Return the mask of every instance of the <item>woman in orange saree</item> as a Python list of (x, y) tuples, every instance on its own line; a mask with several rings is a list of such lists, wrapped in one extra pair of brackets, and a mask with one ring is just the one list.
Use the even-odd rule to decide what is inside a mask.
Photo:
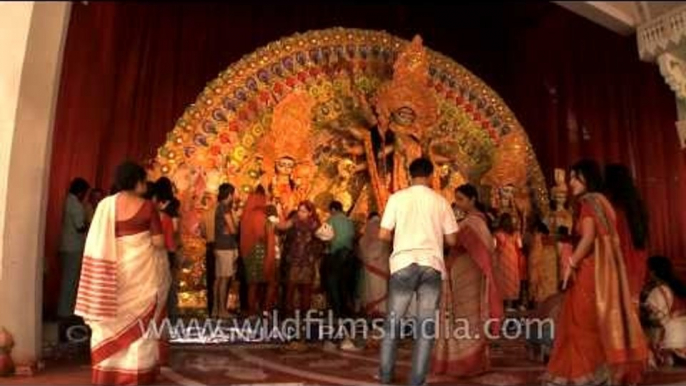
[(564, 302), (556, 325), (554, 346), (544, 379), (549, 384), (559, 385), (576, 384), (593, 385), (606, 383), (617, 384), (634, 384), (638, 382), (646, 365), (648, 351), (636, 310), (632, 305), (616, 224), (615, 212), (607, 199), (598, 192), (602, 184), (600, 169), (595, 161), (585, 159), (572, 167), (570, 186), (577, 202), (576, 233), (581, 237), (566, 267), (563, 278)]
[[(92, 383), (98, 385), (132, 385), (153, 383), (160, 367), (160, 336), (155, 335), (166, 312), (166, 300), (171, 278), (159, 216), (153, 204), (139, 197), (146, 191), (146, 172), (140, 165), (126, 162), (117, 168), (116, 179), (121, 192), (100, 202), (95, 213), (87, 238), (77, 298), (76, 314), (82, 317), (92, 330), (91, 341)], [(155, 324), (156, 330), (149, 329)]]
[[(446, 374), (462, 377), (474, 376), (489, 370), (490, 364), (489, 345), (484, 332), (485, 323), (488, 318), (500, 319), (503, 315), (503, 302), (495, 283), (492, 266), (495, 243), (488, 227), (486, 215), (479, 209), (478, 194), (474, 186), (467, 184), (459, 187), (455, 192), (456, 206), (468, 215), (460, 223), (457, 246), (452, 249), (446, 260), (448, 278), (443, 281), (443, 294), (441, 298), (439, 335), (434, 348), (432, 369), (435, 374)], [(498, 327), (497, 323), (489, 327)]]

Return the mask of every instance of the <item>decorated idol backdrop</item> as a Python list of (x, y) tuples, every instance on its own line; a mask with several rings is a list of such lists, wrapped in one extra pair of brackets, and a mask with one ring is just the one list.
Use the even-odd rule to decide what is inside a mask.
[(213, 205), (218, 186), (225, 181), (237, 187), (240, 202), (258, 185), (265, 187), (273, 201), (279, 201), (286, 211), (294, 209), (300, 200), (311, 200), (322, 210), (334, 199), (341, 201), (353, 218), (361, 221), (370, 210), (382, 211), (389, 194), (409, 184), (408, 165), (414, 159), (422, 155), (431, 159), (438, 168), (432, 185), (452, 202), (454, 189), (465, 182), (476, 184), (489, 204), (515, 214), (521, 228), (535, 212), (544, 214), (549, 208), (545, 183), (526, 133), (500, 98), (478, 78), (454, 61), (423, 46), (420, 36), (409, 42), (380, 31), (335, 28), (298, 34), (272, 43), (243, 58), (210, 82), (195, 102), (187, 108), (150, 164), (152, 178), (167, 176), (175, 183), (182, 203), (182, 227), (183, 251), (187, 261), (182, 275), (180, 303), (185, 308), (203, 308), (205, 303), (204, 272), (204, 242), (200, 234), (200, 225), (204, 212)]

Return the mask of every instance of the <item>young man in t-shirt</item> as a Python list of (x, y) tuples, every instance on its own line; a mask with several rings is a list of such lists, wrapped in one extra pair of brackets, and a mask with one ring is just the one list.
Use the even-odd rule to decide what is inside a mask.
[(238, 233), (239, 223), (233, 205), (233, 197), (235, 190), (234, 186), (228, 183), (223, 183), (219, 188), (217, 201), (218, 203), (215, 209), (215, 266), (214, 303), (212, 315), (221, 318), (225, 318), (229, 317), (227, 306), (228, 291), (237, 269), (236, 264), (238, 257)]
[(413, 296), (417, 295), (417, 320), (416, 331), (418, 338), (414, 346), (412, 370), (409, 382), (412, 386), (425, 384), (430, 362), (434, 331), (436, 326), (435, 314), (438, 308), (441, 292), (442, 279), (446, 274), (443, 252), (444, 242), (451, 246), (455, 246), (458, 227), (453, 211), (445, 198), (431, 188), (431, 177), (433, 173), (433, 164), (429, 159), (420, 158), (413, 161), (410, 166), (411, 186), (395, 193), (388, 200), (383, 214), (379, 235), (381, 239), (389, 242), (393, 239), (393, 250), (390, 260), (390, 270), (388, 312), (381, 349), (380, 382), (385, 383), (392, 383), (397, 343), (400, 333), (400, 320), (405, 314)]

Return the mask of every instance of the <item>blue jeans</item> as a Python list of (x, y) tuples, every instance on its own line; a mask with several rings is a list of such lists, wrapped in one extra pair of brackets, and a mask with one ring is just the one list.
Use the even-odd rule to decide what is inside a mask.
[(411, 375), (409, 381), (409, 385), (422, 385), (426, 383), (426, 376), (428, 372), (434, 340), (436, 323), (435, 319), (441, 294), (442, 282), (441, 273), (433, 268), (412, 264), (392, 274), (389, 283), (388, 315), (384, 327), (384, 335), (381, 347), (380, 381), (384, 383), (391, 383), (393, 378), (398, 338), (401, 336), (401, 319), (405, 314), (414, 294), (417, 294), (417, 316), (414, 333), (416, 340), (413, 350)]

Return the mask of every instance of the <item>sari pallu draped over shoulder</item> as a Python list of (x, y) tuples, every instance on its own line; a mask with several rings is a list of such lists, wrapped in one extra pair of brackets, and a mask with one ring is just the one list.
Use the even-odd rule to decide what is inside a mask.
[(75, 314), (84, 318), (84, 320), (94, 322), (115, 319), (118, 313), (118, 307), (117, 290), (119, 282), (118, 277), (118, 262), (115, 227), (116, 216), (115, 209), (116, 195), (104, 199), (98, 206), (89, 230), (84, 251), (83, 264), (79, 284), (75, 309)]
[[(448, 374), (460, 377), (475, 376), (489, 370), (490, 364), (489, 343), (483, 328), (490, 327), (492, 333), (496, 334), (500, 327), (499, 321), (503, 316), (503, 303), (493, 276), (492, 261), (494, 250), (494, 240), (487, 226), (485, 217), (481, 214), (471, 214), (461, 222), (458, 234), (458, 246), (451, 249), (450, 255), (446, 261), (447, 277), (444, 281), (440, 312), (439, 335), (433, 352), (432, 371), (436, 374)], [(468, 323), (468, 337), (464, 333), (464, 322)], [(485, 324), (489, 318), (495, 319), (489, 325)]]
[(610, 203), (601, 193), (587, 193), (578, 199), (577, 233), (581, 234), (581, 226), (586, 219), (592, 219), (595, 229), (595, 236), (591, 250), (577, 263), (578, 267), (569, 287), (564, 294), (563, 304), (555, 326), (555, 340), (553, 350), (543, 380), (553, 384), (597, 384), (607, 382), (614, 384), (634, 384), (639, 382), (646, 365), (648, 353), (647, 346), (636, 310), (632, 303), (619, 237), (617, 232), (615, 213)]
[[(581, 205), (589, 208), (594, 220), (596, 229), (596, 238), (594, 244), (596, 299), (600, 336), (608, 363), (613, 367), (631, 364), (641, 367), (647, 359), (647, 346), (637, 313), (632, 301), (629, 281), (626, 275), (626, 269), (621, 246), (621, 242), (631, 242), (631, 240), (620, 240), (617, 230), (615, 212), (608, 200), (601, 194), (590, 193), (581, 198)], [(623, 368), (616, 371), (624, 372)]]
[[(458, 245), (461, 245), (480, 269), (486, 279), (486, 288), (488, 305), (486, 317), (494, 319), (502, 319), (504, 315), (503, 300), (495, 278), (493, 267), (494, 245), (493, 237), (488, 229), (486, 216), (481, 213), (476, 214), (471, 214), (466, 220), (461, 223), (461, 229), (458, 233)], [(501, 326), (498, 322), (491, 325), (495, 332)]]
[(164, 250), (153, 247), (150, 231), (116, 238), (116, 196), (110, 196), (98, 205), (86, 242), (84, 260), (77, 297), (76, 314), (82, 317), (92, 330), (91, 341), (92, 380), (94, 384), (140, 384), (153, 382), (159, 370), (160, 346), (160, 337), (148, 332), (151, 325), (159, 326), (164, 315), (167, 293), (171, 281), (167, 257)]

